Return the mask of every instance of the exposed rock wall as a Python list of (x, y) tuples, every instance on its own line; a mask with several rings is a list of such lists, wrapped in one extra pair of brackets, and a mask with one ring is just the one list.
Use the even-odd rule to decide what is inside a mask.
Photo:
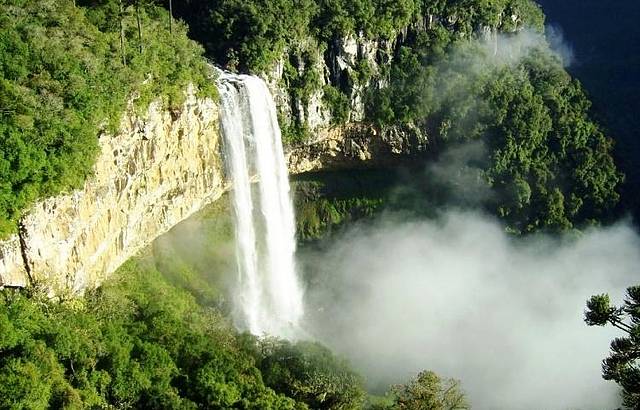
[[(363, 32), (353, 33), (333, 39), (325, 43), (311, 37), (298, 41), (295, 46), (286, 49), (269, 72), (263, 73), (278, 106), (284, 126), (295, 124), (303, 126), (314, 136), (322, 133), (338, 122), (344, 125), (345, 121), (334, 121), (330, 104), (325, 97), (325, 90), (328, 85), (340, 91), (348, 98), (349, 114), (345, 124), (365, 121), (365, 98), (368, 90), (385, 88), (389, 82), (389, 69), (402, 46), (410, 44), (420, 35), (437, 25), (441, 25), (460, 38), (475, 36), (497, 46), (497, 38), (499, 30), (516, 31), (524, 28), (525, 23), (522, 17), (516, 14), (507, 14), (503, 12), (498, 15), (493, 25), (478, 24), (473, 27), (467, 27), (456, 14), (441, 16), (428, 14), (410, 24), (387, 38), (369, 38)], [(291, 76), (299, 78), (318, 78), (315, 84), (307, 84), (311, 89), (301, 93), (299, 88), (292, 92)], [(313, 71), (315, 75), (307, 76), (308, 71)], [(509, 26), (504, 26), (503, 21), (509, 21)]]
[(290, 147), (286, 154), (289, 172), (293, 174), (315, 171), (370, 167), (390, 166), (409, 161), (412, 157), (417, 158), (425, 154), (428, 147), (428, 140), (419, 130), (412, 128), (390, 128), (381, 132), (370, 126), (359, 123), (352, 123), (344, 126), (332, 127), (319, 130), (315, 138), (307, 142)]
[(42, 285), (53, 292), (68, 291), (76, 292), (98, 284), (125, 261), (161, 234), (220, 196), (225, 188), (221, 164), (218, 107), (212, 100), (197, 98), (191, 87), (180, 110), (172, 112), (162, 108), (159, 103), (152, 103), (144, 116), (140, 116), (130, 112), (124, 116), (119, 133), (115, 136), (105, 134), (100, 136), (101, 152), (94, 167), (95, 175), (87, 180), (83, 189), (48, 199), (37, 204), (21, 221), (20, 235), (0, 243), (0, 286)]
[[(328, 128), (332, 122), (331, 108), (325, 99), (325, 86), (331, 86), (342, 91), (349, 99), (349, 122), (363, 121), (365, 115), (364, 96), (366, 88), (384, 86), (387, 80), (381, 74), (382, 68), (389, 65), (393, 57), (395, 47), (403, 40), (403, 33), (395, 40), (369, 40), (362, 33), (336, 39), (326, 46), (312, 39), (298, 44), (296, 50), (287, 50), (269, 73), (265, 73), (266, 79), (286, 125), (295, 122), (305, 125), (312, 134), (319, 132), (324, 128)], [(287, 63), (291, 65), (299, 77), (304, 76), (306, 71), (313, 70), (318, 74), (318, 82), (309, 96), (305, 97), (290, 94), (284, 68)], [(359, 66), (367, 65), (371, 78), (366, 80), (360, 79), (358, 75)], [(306, 60), (300, 56), (307, 56)]]
[(24, 263), (19, 235), (14, 235), (7, 240), (0, 242), (0, 288), (6, 286), (24, 287), (28, 285), (30, 281), (28, 272)]

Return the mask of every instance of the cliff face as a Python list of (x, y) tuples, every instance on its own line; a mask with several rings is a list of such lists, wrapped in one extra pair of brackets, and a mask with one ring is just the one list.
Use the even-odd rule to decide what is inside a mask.
[[(0, 287), (40, 285), (55, 293), (65, 291), (78, 292), (97, 285), (130, 257), (175, 225), (219, 197), (229, 186), (224, 180), (220, 149), (219, 114), (217, 105), (211, 100), (196, 98), (194, 90), (189, 88), (186, 101), (179, 110), (170, 112), (153, 102), (143, 117), (130, 112), (125, 115), (117, 136), (100, 135), (101, 153), (96, 163), (94, 176), (87, 181), (83, 189), (40, 202), (21, 220), (19, 234), (0, 242)], [(397, 50), (412, 36), (439, 21), (437, 17), (428, 16), (402, 31), (392, 40), (371, 40), (360, 34), (338, 38), (322, 48), (314, 38), (300, 43), (297, 50), (288, 50), (265, 77), (281, 114), (282, 125), (301, 124), (309, 131), (310, 138), (303, 143), (294, 144), (286, 149), (289, 170), (292, 174), (327, 169), (391, 165), (425, 153), (430, 139), (417, 128), (408, 125), (380, 130), (366, 124), (364, 99), (367, 89), (386, 87), (388, 68)], [(327, 91), (331, 88), (339, 90), (347, 97), (348, 115), (336, 122)], [(292, 76), (304, 77), (310, 70), (318, 74), (316, 84), (306, 96), (292, 91), (289, 82)], [(495, 34), (495, 27), (478, 27), (478, 34), (490, 37)]]
[(371, 167), (390, 166), (396, 165), (401, 162), (405, 162), (426, 152), (428, 145), (428, 138), (418, 130), (413, 128), (391, 128), (380, 131), (368, 125), (357, 123), (353, 123), (342, 126), (319, 129), (313, 139), (303, 144), (298, 144), (290, 147), (286, 153), (289, 171), (292, 174), (321, 170), (330, 170)]
[[(297, 122), (304, 125), (313, 134), (324, 128), (328, 128), (333, 123), (333, 114), (327, 100), (326, 87), (330, 86), (342, 91), (348, 98), (349, 112), (347, 122), (358, 122), (363, 120), (365, 115), (364, 96), (366, 88), (384, 86), (386, 80), (382, 74), (382, 69), (389, 65), (393, 57), (394, 49), (402, 43), (406, 31), (392, 41), (382, 40), (369, 40), (361, 34), (342, 37), (331, 42), (327, 48), (311, 38), (298, 44), (298, 50), (287, 50), (270, 73), (266, 73), (267, 81), (281, 113), (285, 125)], [(297, 77), (303, 77), (310, 71), (314, 71), (318, 76), (317, 82), (309, 94), (304, 96), (292, 94), (289, 85), (285, 68), (288, 64)], [(371, 78), (360, 78), (359, 71), (363, 65), (367, 67), (368, 74)]]
[[(423, 154), (427, 149), (428, 136), (415, 127), (392, 127), (380, 130), (365, 122), (365, 95), (368, 89), (386, 87), (388, 69), (398, 48), (402, 46), (408, 37), (426, 29), (435, 21), (433, 16), (428, 17), (398, 33), (394, 40), (370, 40), (361, 33), (334, 39), (327, 47), (310, 38), (298, 44), (296, 50), (287, 50), (270, 72), (265, 74), (266, 80), (277, 104), (281, 115), (281, 125), (288, 126), (295, 123), (302, 124), (308, 131), (308, 140), (290, 145), (287, 155), (289, 170), (291, 174), (327, 169), (391, 165), (412, 156)], [(286, 74), (287, 66), (294, 72), (293, 77), (302, 78), (310, 71), (317, 73), (317, 82), (310, 93), (304, 96), (292, 91), (289, 83), (292, 73)], [(336, 122), (327, 93), (327, 87), (339, 90), (347, 96), (348, 117)]]
[[(190, 88), (186, 101), (179, 110), (171, 112), (153, 102), (143, 117), (130, 112), (125, 115), (118, 135), (113, 136), (105, 134), (100, 136), (101, 152), (94, 168), (94, 173), (81, 190), (47, 199), (36, 204), (20, 222), (19, 234), (0, 242), (0, 287), (41, 286), (53, 294), (75, 293), (98, 285), (125, 261), (174, 226), (219, 197), (230, 185), (225, 181), (220, 147), (219, 114), (217, 105), (212, 100), (196, 98), (194, 90)], [(370, 127), (355, 123), (346, 126), (319, 128), (316, 137), (304, 144), (287, 148), (289, 173), (299, 173), (317, 170), (389, 164), (425, 147), (427, 141), (407, 131), (390, 130), (380, 133)]]
[(153, 102), (144, 116), (139, 116), (131, 112), (125, 115), (118, 136), (100, 135), (101, 152), (94, 168), (95, 173), (85, 184), (83, 189), (48, 199), (37, 204), (20, 222), (20, 234), (0, 244), (0, 286), (42, 285), (54, 293), (65, 291), (75, 292), (98, 284), (126, 260), (161, 234), (220, 196), (225, 189), (222, 170), (217, 106), (212, 100), (196, 98), (194, 90), (190, 88), (184, 103), (178, 111), (170, 112)]

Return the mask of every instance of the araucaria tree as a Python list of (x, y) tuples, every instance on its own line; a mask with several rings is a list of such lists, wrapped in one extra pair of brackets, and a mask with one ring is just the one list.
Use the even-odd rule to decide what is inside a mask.
[(627, 296), (622, 307), (611, 306), (609, 296), (605, 294), (592, 296), (587, 302), (587, 309), (585, 313), (585, 322), (590, 326), (603, 326), (608, 323), (623, 331), (627, 336), (614, 339), (611, 344), (611, 355), (602, 361), (603, 379), (612, 380), (619, 384), (623, 390), (623, 405), (632, 409), (640, 409), (640, 286), (634, 286), (627, 289)]

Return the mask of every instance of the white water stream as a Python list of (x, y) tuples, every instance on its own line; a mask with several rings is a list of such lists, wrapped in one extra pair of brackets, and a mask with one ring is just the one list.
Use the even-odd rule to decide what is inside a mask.
[[(236, 233), (236, 250), (239, 281), (237, 292), (238, 323), (257, 336), (265, 334), (287, 337), (295, 336), (303, 311), (303, 294), (296, 272), (294, 258), (296, 245), (294, 215), (280, 132), (274, 102), (265, 83), (257, 77), (222, 73), (219, 79), (222, 112), (221, 119), (228, 175), (233, 183), (233, 199)], [(252, 186), (254, 175), (257, 182)]]

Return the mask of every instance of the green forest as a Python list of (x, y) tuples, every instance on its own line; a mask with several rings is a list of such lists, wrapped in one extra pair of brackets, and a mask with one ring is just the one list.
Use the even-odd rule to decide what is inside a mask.
[(4, 0), (0, 4), (0, 197), (0, 238), (17, 231), (17, 221), (24, 210), (36, 200), (80, 187), (91, 172), (98, 150), (98, 137), (113, 135), (129, 102), (133, 102), (140, 112), (144, 111), (151, 100), (161, 96), (172, 106), (180, 105), (187, 84), (194, 83), (204, 95), (214, 96), (216, 92), (200, 46), (187, 37), (187, 27), (177, 20), (169, 33), (169, 14), (151, 2), (139, 3), (110, 1)]
[[(91, 174), (101, 138), (113, 138), (127, 109), (143, 115), (151, 102), (158, 99), (168, 108), (178, 108), (184, 101), (186, 85), (193, 84), (201, 97), (218, 98), (211, 64), (236, 72), (266, 75), (280, 59), (284, 60), (284, 82), (291, 95), (304, 101), (321, 88), (332, 115), (332, 127), (350, 122), (350, 91), (354, 84), (375, 84), (366, 89), (364, 123), (380, 134), (388, 129), (418, 129), (428, 139), (427, 159), (436, 161), (450, 150), (471, 142), (482, 144), (482, 155), (472, 160), (483, 184), (492, 192), (479, 204), (485, 212), (499, 219), (513, 236), (584, 231), (610, 222), (620, 215), (621, 187), (625, 177), (614, 161), (614, 141), (597, 122), (586, 91), (568, 72), (544, 39), (545, 18), (539, 5), (530, 0), (0, 0), (0, 239), (18, 232), (20, 219), (37, 200), (79, 188)], [(197, 265), (155, 245), (121, 267), (107, 282), (80, 297), (50, 297), (44, 289), (0, 290), (0, 409), (88, 408), (217, 409), (470, 409), (461, 383), (425, 369), (403, 384), (388, 386), (388, 392), (369, 392), (363, 376), (344, 358), (319, 343), (253, 336), (233, 328), (233, 311), (223, 279), (206, 277), (206, 267), (227, 262), (210, 259)], [(369, 182), (352, 185), (343, 174), (302, 176), (296, 180), (299, 242), (319, 240), (346, 223), (371, 217), (390, 204), (411, 209), (410, 200), (393, 190), (385, 170), (360, 176)], [(614, 341), (612, 356), (605, 361), (604, 377), (622, 385), (626, 405), (632, 409), (640, 402), (639, 371), (630, 356), (637, 360), (639, 291), (633, 286), (623, 307), (612, 307), (606, 294), (588, 300), (586, 322), (590, 325), (620, 325), (622, 315), (631, 317), (625, 338)], [(348, 34), (394, 44), (391, 61), (378, 72), (361, 63), (346, 83), (322, 85), (323, 72), (297, 69), (301, 65), (314, 67), (317, 49), (324, 56), (338, 39)], [(507, 43), (524, 33), (534, 40), (520, 59), (502, 60), (479, 39), (486, 26)], [(305, 144), (312, 132), (296, 118), (282, 128), (287, 145)], [(232, 240), (230, 221), (220, 218), (207, 241)]]
[[(393, 386), (385, 396), (367, 396), (363, 378), (350, 368), (349, 364), (322, 345), (312, 342), (291, 342), (270, 337), (260, 338), (236, 330), (221, 311), (190, 292), (178, 278), (197, 280), (193, 268), (176, 260), (176, 254), (162, 253), (142, 256), (126, 263), (116, 274), (99, 288), (89, 292), (81, 299), (73, 298), (54, 301), (35, 289), (29, 293), (7, 290), (0, 295), (0, 408), (13, 409), (63, 408), (68, 409), (103, 408), (196, 409), (419, 409), (426, 405), (431, 409), (468, 408), (457, 381), (442, 379), (432, 372), (423, 372), (404, 385)], [(170, 264), (159, 262), (164, 258), (170, 258)], [(208, 303), (220, 300), (209, 298)]]

